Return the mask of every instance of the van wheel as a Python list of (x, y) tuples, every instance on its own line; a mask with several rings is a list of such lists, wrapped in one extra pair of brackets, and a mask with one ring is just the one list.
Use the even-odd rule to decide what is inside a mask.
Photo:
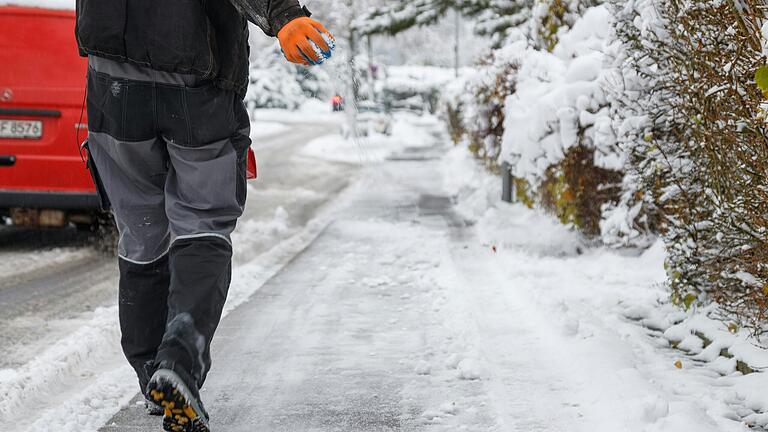
[(109, 256), (117, 256), (117, 247), (119, 236), (117, 228), (114, 219), (111, 214), (105, 213), (95, 217), (95, 223), (91, 226), (91, 230), (93, 233), (93, 247), (97, 250)]
[(97, 227), (95, 224), (89, 223), (73, 223), (73, 224), (75, 228), (78, 232), (88, 233), (93, 232), (95, 231)]

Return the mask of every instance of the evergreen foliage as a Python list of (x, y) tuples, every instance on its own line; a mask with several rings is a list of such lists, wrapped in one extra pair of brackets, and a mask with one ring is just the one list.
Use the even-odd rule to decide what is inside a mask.
[(494, 38), (499, 44), (507, 31), (528, 21), (534, 0), (400, 0), (392, 5), (377, 8), (355, 20), (354, 27), (362, 35), (375, 34), (397, 34), (413, 27), (433, 24), (443, 17), (451, 10), (457, 11), (476, 20), (476, 33)]
[(662, 18), (659, 26), (641, 31), (626, 23), (638, 21), (643, 12), (616, 1), (617, 10), (625, 25), (619, 20), (616, 26), (620, 39), (626, 43), (628, 55), (626, 65), (647, 81), (642, 89), (627, 89), (617, 101), (617, 113), (638, 113), (646, 121), (624, 129), (633, 177), (638, 184), (625, 183), (645, 197), (646, 207), (662, 221), (656, 228), (662, 234), (668, 249), (668, 267), (674, 300), (687, 307), (693, 300), (718, 302), (726, 316), (757, 333), (764, 332), (768, 310), (768, 244), (765, 239), (768, 226), (768, 179), (767, 175), (768, 145), (763, 104), (765, 98), (754, 78), (766, 61), (760, 36), (763, 2), (759, 0), (737, 2), (660, 0), (651, 4)]

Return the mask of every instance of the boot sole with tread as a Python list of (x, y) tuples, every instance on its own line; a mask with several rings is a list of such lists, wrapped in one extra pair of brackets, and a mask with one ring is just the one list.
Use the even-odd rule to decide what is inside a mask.
[(200, 412), (185, 386), (176, 380), (169, 379), (162, 375), (156, 374), (150, 383), (149, 388), (149, 395), (155, 402), (163, 408), (163, 427), (164, 431), (173, 432), (210, 432), (204, 413)]

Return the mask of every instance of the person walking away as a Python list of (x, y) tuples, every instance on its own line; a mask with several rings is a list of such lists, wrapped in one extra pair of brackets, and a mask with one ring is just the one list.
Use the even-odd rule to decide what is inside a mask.
[(198, 393), (211, 366), (210, 344), (221, 317), (231, 278), (232, 245), (230, 237), (244, 208), (246, 197), (246, 158), (249, 145), (249, 117), (242, 102), (248, 85), (249, 55), (247, 20), (259, 26), (267, 35), (277, 36), (287, 60), (301, 65), (319, 64), (332, 54), (333, 37), (297, 0), (77, 0), (76, 36), (81, 55), (89, 57), (87, 84), (88, 139), (84, 146), (103, 206), (112, 210), (119, 232), (119, 316), (124, 354), (135, 371), (151, 412), (162, 413), (165, 431), (209, 431), (209, 420)]

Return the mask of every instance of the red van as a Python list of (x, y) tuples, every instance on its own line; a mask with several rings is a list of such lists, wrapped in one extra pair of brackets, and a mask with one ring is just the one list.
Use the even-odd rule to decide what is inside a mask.
[(93, 225), (100, 214), (100, 203), (92, 180), (80, 153), (79, 144), (88, 135), (84, 106), (87, 60), (79, 56), (74, 34), (75, 14), (73, 10), (55, 10), (31, 7), (0, 6), (0, 214), (11, 219), (15, 225), (38, 226)]
[[(85, 109), (85, 93), (87, 60), (79, 56), (74, 34), (76, 13), (72, 10), (56, 10), (34, 7), (0, 6), (0, 215), (10, 219), (16, 226), (65, 226), (71, 223), (81, 227), (93, 227), (102, 222), (112, 223), (109, 215), (101, 210), (101, 203), (79, 146), (87, 136), (87, 121)], [(256, 178), (256, 162), (253, 151), (249, 149), (247, 174), (249, 179)]]

